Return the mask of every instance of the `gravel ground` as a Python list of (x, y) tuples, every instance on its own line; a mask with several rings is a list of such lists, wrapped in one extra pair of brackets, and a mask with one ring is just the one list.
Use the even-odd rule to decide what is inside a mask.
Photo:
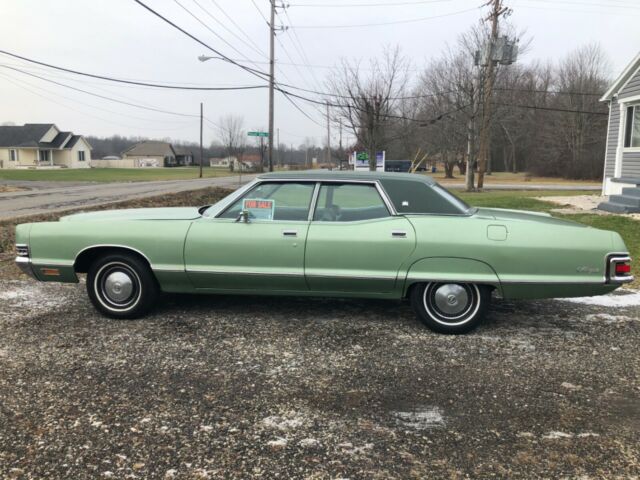
[(167, 296), (152, 316), (138, 321), (110, 321), (97, 316), (87, 301), (82, 285), (39, 284), (24, 280), (0, 280), (0, 478), (314, 478), (638, 478), (640, 474), (640, 384), (639, 380), (640, 292), (627, 291), (594, 300), (496, 302), (485, 324), (473, 334), (458, 337), (437, 335), (420, 326), (406, 303), (381, 301), (243, 297)]

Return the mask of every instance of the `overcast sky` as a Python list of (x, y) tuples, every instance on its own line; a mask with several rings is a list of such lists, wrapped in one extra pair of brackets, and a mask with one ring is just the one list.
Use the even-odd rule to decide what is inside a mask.
[[(0, 0), (1, 10), (0, 49), (59, 66), (113, 77), (167, 83), (218, 86), (257, 85), (263, 82), (235, 66), (214, 59), (202, 64), (196, 57), (212, 53), (151, 14), (132, 0)], [(59, 128), (87, 135), (107, 136), (115, 134), (198, 141), (199, 132), (199, 102), (204, 102), (205, 116), (216, 123), (223, 114), (242, 114), (247, 129), (267, 129), (268, 90), (213, 92), (173, 91), (114, 84), (51, 70), (0, 55), (0, 65), (9, 66), (96, 94), (167, 111), (195, 115), (187, 117), (139, 109), (70, 89), (4, 67), (0, 68), (0, 122), (31, 123), (56, 123)], [(291, 27), (277, 36), (276, 57), (281, 63), (276, 73), (277, 81), (315, 90), (321, 89), (328, 74), (341, 57), (368, 59), (378, 54), (385, 45), (398, 45), (411, 60), (416, 71), (485, 15), (488, 9), (478, 0), (285, 0), (292, 2), (286, 12), (280, 12), (278, 23)], [(519, 62), (550, 59), (557, 61), (582, 44), (598, 42), (610, 58), (613, 79), (640, 51), (640, 3), (636, 0), (505, 0), (514, 13), (509, 20), (533, 38), (531, 49)], [(231, 58), (256, 61), (252, 67), (267, 71), (268, 29), (262, 16), (268, 16), (269, 0), (143, 0), (146, 4)], [(308, 136), (322, 145), (326, 129), (308, 119), (284, 98), (276, 94), (276, 122), (282, 143), (298, 145)], [(324, 120), (317, 108), (300, 100), (300, 108), (321, 125)], [(382, 26), (339, 28), (334, 27), (422, 19), (418, 21)], [(205, 123), (205, 144), (219, 136), (211, 123)]]

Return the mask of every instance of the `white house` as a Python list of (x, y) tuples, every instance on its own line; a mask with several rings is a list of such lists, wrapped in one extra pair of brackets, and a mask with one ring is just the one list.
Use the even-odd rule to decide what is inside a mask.
[(54, 124), (26, 124), (21, 126), (0, 126), (0, 169), (37, 168), (54, 168), (58, 167), (77, 168), (86, 168), (90, 167), (92, 147), (83, 136), (62, 131)]
[(604, 210), (623, 213), (630, 212), (640, 212), (640, 54), (638, 54), (611, 86), (600, 100), (608, 103), (609, 109), (609, 120), (607, 136), (603, 185), (603, 195), (610, 195), (609, 201), (602, 204), (598, 207)]

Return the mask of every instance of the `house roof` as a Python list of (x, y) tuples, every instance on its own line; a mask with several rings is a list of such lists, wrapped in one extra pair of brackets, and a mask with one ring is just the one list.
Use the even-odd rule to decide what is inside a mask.
[(0, 126), (0, 147), (39, 147), (39, 141), (54, 124), (26, 124), (22, 126)]
[(55, 124), (26, 124), (22, 126), (0, 126), (0, 147), (63, 149), (72, 148), (82, 136), (80, 135), (75, 135), (71, 132), (59, 132), (51, 142), (40, 142), (41, 139)]
[(128, 149), (122, 152), (122, 156), (128, 155), (131, 156), (165, 156), (169, 153), (175, 155), (175, 151), (170, 143), (161, 141), (143, 141), (134, 145)]
[(600, 101), (610, 101), (626, 84), (629, 80), (640, 68), (640, 52), (638, 54), (623, 71), (619, 77), (615, 80), (611, 86), (600, 99)]
[(176, 155), (190, 155), (194, 156), (193, 151), (191, 148), (178, 146), (173, 146), (173, 149)]
[(59, 132), (57, 136), (50, 142), (38, 142), (38, 146), (42, 148), (52, 148), (57, 149), (64, 148), (67, 141), (73, 135), (72, 132)]

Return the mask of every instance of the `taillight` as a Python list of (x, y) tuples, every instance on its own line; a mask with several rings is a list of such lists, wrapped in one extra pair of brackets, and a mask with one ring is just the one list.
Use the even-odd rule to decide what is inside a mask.
[(609, 281), (624, 283), (633, 281), (633, 277), (631, 274), (631, 258), (628, 256), (611, 256), (609, 262)]
[(631, 270), (631, 268), (630, 264), (624, 263), (616, 263), (615, 270), (616, 275), (619, 275), (630, 274)]

